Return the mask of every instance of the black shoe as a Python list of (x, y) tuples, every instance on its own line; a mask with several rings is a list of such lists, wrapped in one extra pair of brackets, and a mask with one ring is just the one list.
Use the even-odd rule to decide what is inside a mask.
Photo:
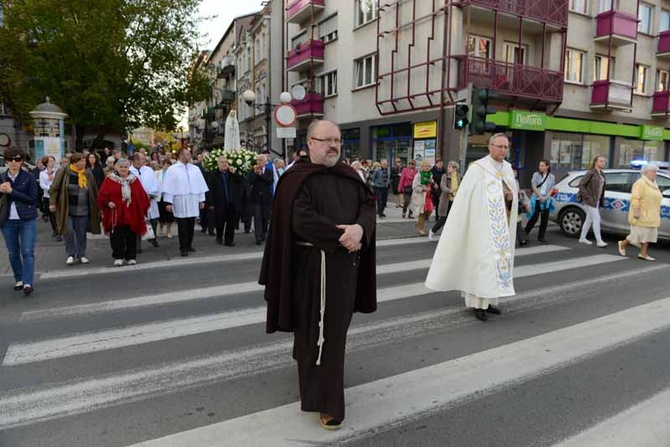
[(262, 241), (261, 240), (257, 240), (256, 243), (256, 245), (261, 245), (262, 243)]
[(139, 248), (135, 251), (139, 254), (141, 254), (142, 253), (142, 249)]
[(216, 240), (217, 244), (222, 245), (223, 245), (223, 241), (222, 239), (218, 239)]
[(528, 245), (528, 241), (520, 241), (519, 244), (522, 247), (524, 247)]
[(62, 236), (61, 235), (57, 235), (55, 238), (56, 241), (58, 242), (62, 242), (63, 240)]
[(149, 239), (150, 244), (154, 247), (159, 247), (159, 245), (156, 239), (151, 239), (150, 241)]
[(475, 317), (479, 320), (483, 321), (487, 321), (488, 319), (488, 315), (487, 315), (485, 310), (481, 309), (475, 309)]
[(223, 245), (230, 247), (234, 247), (235, 245), (235, 243), (233, 242), (228, 242)]
[(182, 257), (184, 257), (188, 256), (188, 251), (186, 250), (181, 250), (180, 253)]
[(247, 234), (251, 233), (251, 230), (246, 230), (245, 228), (244, 233)]
[(542, 244), (546, 244), (550, 243), (544, 238), (541, 238), (537, 240), (539, 241), (538, 242)]
[(207, 228), (206, 227), (202, 227), (204, 228), (201, 228), (201, 233), (205, 233), (207, 232)]
[(501, 311), (498, 308), (491, 305), (489, 305), (489, 306), (485, 311), (488, 313), (497, 315), (501, 315)]
[(186, 250), (189, 252), (196, 252), (196, 249), (195, 248), (191, 246), (192, 247), (190, 247)]
[(30, 295), (33, 291), (34, 290), (32, 286), (30, 285), (25, 285), (23, 288), (23, 292), (25, 296), (26, 296)]
[(208, 235), (211, 236), (215, 236), (215, 232), (213, 231), (208, 231)]

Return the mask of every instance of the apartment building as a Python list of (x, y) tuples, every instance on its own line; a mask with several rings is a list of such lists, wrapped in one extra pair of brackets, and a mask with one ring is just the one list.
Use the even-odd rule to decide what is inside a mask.
[[(596, 154), (606, 154), (611, 166), (627, 166), (633, 158), (667, 160), (670, 132), (666, 127), (670, 108), (668, 80), (670, 65), (670, 0), (602, 0), (464, 0), (451, 2), (436, 0), (287, 0), (285, 12), (286, 32), (286, 88), (307, 94), (293, 101), (300, 115), (297, 145), (305, 145), (305, 128), (312, 118), (325, 117), (340, 123), (343, 130), (345, 157), (462, 159), (462, 134), (453, 128), (453, 103), (468, 99), (468, 85), (496, 91), (492, 104), (499, 111), (488, 118), (512, 137), (511, 159), (527, 177), (543, 157), (559, 169), (585, 168)], [(472, 160), (486, 152), (487, 135), (469, 137), (465, 159)]]

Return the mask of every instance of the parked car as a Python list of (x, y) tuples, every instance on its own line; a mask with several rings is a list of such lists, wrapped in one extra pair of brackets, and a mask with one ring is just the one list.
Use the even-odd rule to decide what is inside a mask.
[[(630, 229), (628, 222), (628, 217), (630, 206), (630, 197), (633, 183), (640, 178), (640, 171), (635, 169), (603, 169), (606, 180), (605, 204), (601, 211), (601, 228), (605, 232), (627, 235)], [(549, 219), (558, 224), (563, 234), (573, 237), (580, 237), (582, 225), (585, 220), (585, 213), (581, 203), (577, 200), (578, 186), (586, 170), (570, 172), (555, 185), (555, 208), (550, 214)], [(658, 171), (657, 182), (664, 196), (661, 205), (661, 223), (658, 234), (660, 239), (670, 240), (670, 172), (662, 169)]]

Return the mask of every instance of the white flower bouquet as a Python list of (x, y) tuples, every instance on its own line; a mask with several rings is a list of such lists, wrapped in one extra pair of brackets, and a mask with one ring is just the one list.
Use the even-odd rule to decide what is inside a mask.
[(204, 159), (204, 165), (206, 170), (213, 171), (218, 168), (217, 161), (220, 156), (226, 156), (231, 167), (233, 167), (242, 174), (245, 174), (251, 171), (256, 162), (257, 153), (243, 149), (227, 151), (222, 148), (217, 148), (209, 152)]

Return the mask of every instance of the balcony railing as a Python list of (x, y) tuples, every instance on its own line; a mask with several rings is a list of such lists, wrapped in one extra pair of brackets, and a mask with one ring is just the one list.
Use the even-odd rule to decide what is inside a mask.
[(569, 0), (461, 0), (460, 5), (469, 5), (480, 6), (487, 9), (491, 9), (543, 22), (556, 25), (560, 27), (566, 27), (568, 23), (568, 12)]
[(670, 91), (660, 91), (654, 93), (653, 97), (651, 116), (665, 116), (667, 117), (670, 113)]
[(664, 31), (659, 33), (658, 37), (657, 50), (657, 57), (670, 57), (670, 30)]
[(304, 22), (308, 19), (312, 17), (312, 14), (316, 15), (325, 9), (324, 0), (294, 0), (290, 1), (286, 9), (286, 18), (287, 22), (300, 24)]
[(460, 61), (458, 84), (460, 89), (472, 82), (476, 87), (494, 89), (503, 95), (534, 99), (544, 102), (555, 103), (561, 103), (563, 96), (564, 76), (562, 72), (535, 67), (515, 64), (475, 57), (461, 56), (456, 58)]
[(303, 100), (293, 100), (291, 103), (295, 108), (299, 117), (310, 115), (317, 115), (322, 116), (324, 108), (324, 99), (321, 94), (313, 93), (307, 94)]
[(611, 10), (600, 13), (596, 18), (596, 33), (594, 39), (597, 41), (612, 38), (612, 42), (616, 45), (622, 45), (637, 42), (637, 32), (638, 18), (633, 14), (616, 10)]
[(324, 60), (324, 43), (320, 40), (312, 40), (314, 39), (299, 44), (297, 48), (288, 52), (287, 61), (287, 69), (291, 71), (302, 71), (311, 66), (312, 65), (323, 64)]
[(628, 110), (632, 109), (633, 93), (633, 86), (628, 82), (613, 80), (595, 80), (592, 86), (592, 93), (591, 108), (603, 108)]

